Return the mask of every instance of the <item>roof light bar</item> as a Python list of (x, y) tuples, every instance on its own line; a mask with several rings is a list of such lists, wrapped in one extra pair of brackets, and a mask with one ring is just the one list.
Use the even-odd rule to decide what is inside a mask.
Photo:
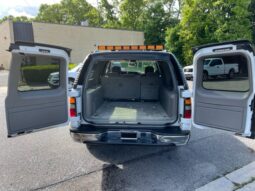
[(98, 51), (113, 51), (130, 50), (149, 50), (160, 51), (164, 50), (164, 46), (162, 45), (122, 45), (124, 46), (116, 45), (106, 45), (108, 46), (103, 45), (99, 45), (98, 47)]

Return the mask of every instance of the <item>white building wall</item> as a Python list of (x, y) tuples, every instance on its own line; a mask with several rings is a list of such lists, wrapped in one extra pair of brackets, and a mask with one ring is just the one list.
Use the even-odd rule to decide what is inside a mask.
[[(111, 29), (107, 29), (92, 27), (77, 26), (67, 25), (54, 24), (34, 22), (33, 23), (34, 42), (63, 46), (72, 49), (71, 58), (72, 63), (78, 63), (84, 60), (86, 55), (96, 50), (98, 45), (144, 45), (144, 33), (139, 31), (121, 30)], [(11, 58), (11, 54), (6, 50), (10, 47), (10, 43), (14, 41), (13, 24), (12, 20), (8, 20), (0, 24), (0, 66), (2, 63), (5, 69), (9, 69)]]
[(77, 63), (82, 62), (86, 55), (97, 49), (97, 45), (144, 45), (144, 33), (139, 31), (120, 30), (112, 29), (107, 29), (92, 27), (77, 26), (54, 24), (34, 22), (33, 21), (34, 39), (35, 42), (57, 45), (67, 47), (72, 49), (71, 60), (72, 62)]
[(11, 53), (6, 50), (9, 48), (11, 41), (12, 43), (13, 36), (11, 28), (12, 28), (12, 21), (8, 20), (0, 24), (0, 66), (2, 66), (6, 69), (9, 69), (9, 66), (11, 57)]

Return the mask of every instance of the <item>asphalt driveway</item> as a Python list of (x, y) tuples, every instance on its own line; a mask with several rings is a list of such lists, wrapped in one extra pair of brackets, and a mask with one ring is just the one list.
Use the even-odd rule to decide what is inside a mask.
[(68, 131), (68, 127), (64, 126), (59, 128), (47, 130), (27, 135), (7, 139), (6, 134), (6, 127), (4, 105), (4, 99), (6, 95), (7, 88), (2, 79), (8, 76), (0, 74), (0, 165), (0, 190), (6, 191), (11, 190), (81, 190), (160, 190), (193, 190), (227, 173), (243, 166), (255, 160), (255, 141), (236, 136), (217, 130), (205, 130), (193, 129), (191, 139), (188, 145), (181, 147), (109, 146), (88, 146), (73, 142)]

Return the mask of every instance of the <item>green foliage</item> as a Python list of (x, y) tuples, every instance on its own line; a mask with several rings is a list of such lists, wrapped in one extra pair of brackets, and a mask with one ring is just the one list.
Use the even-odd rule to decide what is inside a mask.
[(119, 22), (117, 14), (118, 14), (118, 10), (119, 2), (115, 0), (114, 2), (113, 0), (113, 4), (111, 4), (107, 1), (109, 0), (101, 0), (99, 6), (99, 10), (101, 14), (101, 15), (104, 19), (104, 22), (103, 27), (108, 28), (120, 28), (120, 22)]
[(50, 65), (48, 64), (46, 65), (35, 65), (23, 66), (22, 65), (21, 70), (25, 71), (23, 70), (42, 70), (46, 69), (55, 70), (57, 71), (59, 69), (59, 65), (55, 64)]
[(10, 18), (14, 21), (31, 22), (32, 20), (45, 22), (65, 24), (80, 25), (82, 21), (88, 21), (89, 26), (100, 26), (106, 28), (112, 28), (138, 30), (144, 31), (145, 35), (145, 44), (165, 44), (168, 50), (174, 53), (183, 65), (191, 64), (193, 55), (191, 49), (194, 46), (213, 42), (217, 42), (229, 40), (245, 39), (252, 40), (255, 44), (255, 0), (98, 0), (99, 4), (97, 8), (92, 6), (85, 0), (61, 0), (60, 3), (49, 5), (43, 3), (40, 7), (39, 12), (35, 19), (31, 19), (26, 17), (19, 17), (7, 16), (0, 19), (0, 23)]
[(125, 26), (125, 28), (135, 30), (140, 30), (141, 28), (141, 16), (143, 12), (145, 5), (145, 1), (143, 0), (123, 0), (120, 5), (120, 21), (122, 26)]
[[(182, 18), (178, 27), (174, 29), (169, 29), (167, 38), (166, 36), (169, 50), (174, 49), (178, 52), (182, 52), (183, 59), (186, 64), (191, 64), (193, 55), (191, 48), (194, 46), (214, 42), (218, 42), (230, 40), (247, 39), (252, 39), (251, 30), (250, 13), (251, 12), (247, 11), (251, 0), (227, 0), (229, 1), (221, 0), (206, 0), (208, 1), (200, 0), (185, 0), (182, 10)], [(179, 44), (174, 43), (173, 39), (177, 38)], [(179, 48), (182, 47), (182, 50)]]
[(249, 7), (249, 11), (251, 12), (250, 19), (252, 26), (252, 31), (253, 43), (255, 43), (255, 0), (251, 0), (251, 3)]
[(35, 21), (64, 24), (80, 25), (82, 21), (88, 21), (89, 26), (100, 26), (106, 28), (128, 29), (135, 30), (140, 30), (145, 32), (145, 44), (165, 44), (165, 32), (167, 28), (175, 25), (178, 21), (180, 11), (174, 6), (175, 2), (181, 2), (181, 0), (106, 0), (99, 0), (99, 5), (97, 9), (91, 5), (85, 0), (63, 0), (58, 3), (50, 5), (46, 4), (42, 4), (39, 9), (38, 15), (34, 19)]
[[(172, 27), (176, 25), (177, 22), (178, 24), (178, 20), (174, 14), (174, 10), (173, 12), (171, 6), (173, 6), (173, 0), (168, 0), (168, 4), (167, 4), (166, 0), (162, 1), (149, 1), (147, 4), (142, 16), (142, 28), (145, 34), (145, 44), (165, 44), (165, 34), (167, 27)], [(166, 9), (166, 5), (169, 5), (167, 7)]]
[(34, 20), (31, 18), (27, 18), (29, 17), (23, 16), (15, 17), (11, 15), (7, 16), (6, 16), (1, 19), (0, 18), (0, 23), (1, 23), (9, 19), (14, 21), (15, 22), (31, 22)]
[[(166, 34), (166, 48), (176, 56), (181, 64), (184, 65), (184, 59), (183, 50), (182, 52), (184, 42), (183, 42), (181, 37), (180, 34), (181, 28), (180, 24), (178, 24), (174, 27), (170, 28), (167, 29)], [(189, 62), (188, 64), (190, 64)]]
[(73, 63), (69, 63), (68, 68), (69, 70), (77, 66), (77, 64)]
[(87, 2), (88, 1), (82, 0), (63, 0), (59, 3), (53, 4), (52, 5), (42, 4), (40, 7), (39, 12), (35, 19), (36, 21), (40, 21), (53, 23), (68, 24), (76, 25), (80, 25), (82, 21), (88, 21), (89, 25), (92, 26), (99, 26), (101, 25), (103, 20), (102, 19), (98, 10)]
[(23, 78), (24, 78), (27, 84), (39, 83), (43, 83), (47, 82), (47, 80), (50, 74), (55, 72), (59, 72), (59, 65), (38, 65), (36, 66), (23, 66), (21, 69), (23, 74)]
[(145, 44), (165, 44), (165, 32), (168, 27), (176, 25), (178, 21), (179, 10), (175, 8), (175, 2), (181, 1), (173, 0), (156, 0), (158, 1), (150, 0), (129, 0), (113, 1), (113, 4), (111, 4), (106, 0), (100, 0), (100, 8), (102, 15), (105, 19), (104, 27), (115, 28), (120, 28), (136, 30), (140, 30), (144, 31), (145, 35)]
[(52, 23), (65, 23), (63, 19), (65, 14), (65, 13), (60, 4), (54, 4), (50, 5), (46, 4), (42, 4), (39, 9), (39, 12), (35, 19), (37, 21), (47, 22)]

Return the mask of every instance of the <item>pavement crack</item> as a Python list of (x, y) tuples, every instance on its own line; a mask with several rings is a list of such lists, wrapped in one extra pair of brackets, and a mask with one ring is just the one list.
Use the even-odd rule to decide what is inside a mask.
[(55, 186), (62, 183), (78, 178), (84, 176), (90, 175), (90, 174), (98, 172), (102, 170), (111, 167), (109, 166), (113, 166), (113, 164), (108, 164), (110, 165), (105, 165), (105, 167), (104, 168), (96, 169), (96, 170), (84, 173), (81, 173), (81, 174), (70, 177), (56, 182), (43, 186), (33, 189), (30, 190), (32, 191), (42, 190), (44, 189)]
[[(94, 173), (99, 172), (103, 170), (110, 169), (110, 168), (114, 168), (116, 164), (105, 164), (103, 167), (92, 171), (73, 176), (56, 182), (43, 186), (36, 188), (30, 190), (32, 191), (36, 191), (45, 189), (51, 187), (53, 187), (62, 183), (70, 181), (80, 177), (87, 176)], [(148, 158), (161, 154), (165, 153), (173, 149), (171, 148), (167, 148), (169, 149), (165, 149), (158, 152), (152, 153), (145, 155), (132, 159), (122, 162), (120, 163), (123, 164), (128, 164), (139, 160), (143, 160), (147, 158)]]

